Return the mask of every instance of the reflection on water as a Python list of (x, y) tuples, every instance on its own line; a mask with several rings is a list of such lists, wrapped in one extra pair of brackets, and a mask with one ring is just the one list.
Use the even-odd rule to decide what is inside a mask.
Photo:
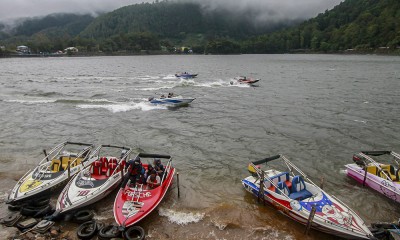
[[(304, 227), (287, 218), (269, 206), (264, 206), (242, 189), (240, 180), (249, 174), (246, 170), (248, 162), (280, 153), (284, 154), (317, 183), (322, 175), (325, 179), (325, 190), (336, 196), (359, 213), (368, 222), (397, 220), (400, 208), (393, 202), (358, 184), (342, 173), (345, 164), (351, 162), (352, 154), (362, 149), (400, 149), (397, 131), (399, 123), (399, 58), (378, 56), (298, 55), (239, 55), (235, 56), (155, 56), (17, 59), (0, 59), (3, 74), (0, 80), (0, 152), (0, 197), (3, 202), (7, 192), (23, 174), (42, 158), (42, 150), (65, 140), (132, 146), (135, 150), (172, 154), (174, 165), (180, 173), (180, 198), (177, 197), (177, 187), (175, 182), (158, 209), (140, 223), (152, 239), (333, 239), (333, 237), (313, 231), (306, 238), (303, 234)], [(169, 92), (197, 99), (188, 106), (172, 110), (150, 105), (146, 99)], [(112, 194), (92, 207), (102, 221), (113, 223), (112, 204), (116, 194)], [(258, 87), (229, 84), (235, 77), (242, 75), (261, 79)], [(200, 73), (195, 79), (177, 79), (172, 75), (179, 69)], [(68, 227), (72, 229), (77, 226), (71, 223)]]

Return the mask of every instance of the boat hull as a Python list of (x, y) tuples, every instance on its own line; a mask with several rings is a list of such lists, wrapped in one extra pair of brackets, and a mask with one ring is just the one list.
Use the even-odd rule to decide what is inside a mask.
[(181, 78), (193, 78), (197, 77), (198, 74), (175, 74), (176, 77)]
[(78, 209), (92, 204), (100, 200), (105, 197), (112, 192), (115, 188), (119, 186), (122, 178), (120, 173), (116, 173), (108, 178), (103, 180), (97, 180), (89, 177), (89, 178), (83, 176), (83, 172), (75, 176), (62, 191), (58, 198), (56, 206), (56, 213), (64, 213), (69, 211)]
[(363, 183), (370, 188), (397, 202), (400, 203), (400, 184), (395, 182), (384, 179), (373, 174), (367, 172), (366, 178), (364, 183), (364, 179), (365, 173), (364, 169), (360, 167), (356, 164), (347, 164), (345, 166), (347, 171), (347, 175), (355, 180), (360, 183), (363, 184)]
[(194, 98), (165, 98), (163, 99), (154, 99), (149, 102), (156, 105), (174, 106), (172, 107), (174, 107), (186, 105), (190, 103), (196, 99)]
[[(20, 180), (13, 189), (9, 196), (7, 203), (12, 204), (25, 201), (31, 200), (35, 198), (45, 196), (50, 194), (58, 190), (67, 183), (69, 179), (75, 175), (83, 168), (79, 165), (70, 169), (70, 173), (68, 176), (68, 171), (59, 172), (55, 173), (49, 172), (42, 172), (37, 168), (27, 174), (27, 176)], [(45, 176), (40, 179), (41, 180), (36, 180), (38, 174)]]
[(171, 167), (168, 171), (168, 175), (161, 186), (151, 190), (145, 190), (145, 189), (141, 191), (133, 188), (120, 189), (116, 197), (114, 204), (114, 214), (115, 220), (117, 224), (124, 227), (128, 227), (138, 222), (144, 218), (149, 214), (157, 207), (164, 197), (172, 182), (175, 172), (175, 168)]

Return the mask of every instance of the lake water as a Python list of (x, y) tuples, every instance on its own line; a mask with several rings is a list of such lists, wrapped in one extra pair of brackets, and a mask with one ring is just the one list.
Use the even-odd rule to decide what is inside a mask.
[[(158, 209), (138, 224), (145, 229), (149, 239), (334, 239), (334, 237), (312, 230), (307, 237), (303, 235), (304, 227), (275, 211), (272, 207), (257, 204), (257, 200), (243, 189), (240, 180), (248, 176), (247, 163), (277, 154), (283, 154), (318, 183), (323, 175), (325, 179), (324, 189), (340, 199), (356, 211), (368, 223), (379, 221), (391, 221), (399, 219), (400, 209), (396, 203), (360, 185), (345, 175), (344, 165), (352, 162), (352, 154), (361, 150), (400, 150), (399, 124), (400, 120), (400, 58), (384, 56), (324, 55), (235, 55), (231, 56), (162, 56), (23, 58), (0, 59), (0, 198), (3, 203), (10, 190), (22, 175), (43, 157), (42, 149), (48, 149), (65, 140), (130, 146), (136, 151), (172, 154), (174, 165), (180, 173), (180, 199), (175, 182)], [(147, 101), (148, 97), (161, 95), (169, 92), (197, 99), (188, 106), (175, 109), (151, 106)], [(96, 213), (96, 218), (108, 223), (113, 223), (112, 205), (116, 192), (91, 207)], [(230, 85), (232, 79), (240, 74), (262, 79), (257, 87)], [(186, 80), (174, 78), (174, 74), (180, 71), (197, 72), (198, 78)], [(78, 225), (63, 223), (72, 229)]]

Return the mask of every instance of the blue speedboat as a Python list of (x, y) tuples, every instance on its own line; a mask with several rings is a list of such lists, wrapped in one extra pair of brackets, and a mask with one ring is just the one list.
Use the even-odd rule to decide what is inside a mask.
[(179, 73), (175, 74), (176, 77), (181, 78), (193, 78), (197, 77), (198, 74), (192, 74), (185, 72), (183, 73)]
[(178, 97), (160, 98), (149, 98), (149, 100), (151, 104), (160, 105), (165, 105), (171, 107), (176, 107), (186, 105), (192, 102), (196, 98), (183, 98), (179, 96)]

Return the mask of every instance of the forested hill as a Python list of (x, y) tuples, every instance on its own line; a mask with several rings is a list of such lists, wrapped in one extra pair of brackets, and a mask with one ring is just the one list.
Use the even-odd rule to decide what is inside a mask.
[(331, 10), (319, 15), (318, 16), (303, 23), (299, 26), (282, 31), (275, 32), (271, 34), (259, 36), (243, 42), (242, 47), (242, 52), (253, 53), (277, 53), (309, 50), (313, 51), (334, 52), (346, 50), (351, 51), (373, 51), (380, 48), (394, 50), (400, 46), (400, 0), (346, 0)]
[(302, 23), (283, 21), (277, 23), (259, 22), (254, 21), (255, 17), (251, 13), (243, 14), (233, 14), (226, 10), (204, 10), (200, 5), (193, 2), (172, 2), (164, 0), (160, 2), (135, 4), (118, 9), (112, 12), (103, 14), (95, 18), (88, 15), (61, 14), (48, 16), (41, 19), (36, 18), (25, 21), (12, 31), (1, 31), (7, 27), (0, 23), (0, 51), (5, 48), (10, 52), (15, 51), (17, 45), (27, 45), (33, 53), (46, 52), (52, 53), (73, 46), (79, 49), (79, 53), (86, 53), (90, 54), (102, 52), (123, 53), (152, 52), (188, 52), (190, 47), (194, 53), (228, 54), (233, 53), (276, 53), (299, 52), (332, 52), (351, 51), (372, 52), (378, 49), (400, 52), (400, 0), (346, 0), (330, 10)]
[(182, 2), (172, 2), (164, 1), (156, 3), (145, 3), (132, 5), (121, 8), (97, 18), (80, 34), (80, 37), (92, 37), (100, 39), (108, 38), (114, 35), (124, 34), (138, 32), (149, 32), (157, 35), (161, 38), (184, 39), (191, 34), (201, 34), (201, 37), (210, 37), (214, 38), (223, 37), (235, 39), (241, 39), (263, 33), (274, 28), (282, 27), (283, 23), (279, 25), (271, 26), (271, 24), (256, 25), (251, 17), (245, 16), (238, 16), (223, 10), (203, 11), (200, 5), (196, 3)]

